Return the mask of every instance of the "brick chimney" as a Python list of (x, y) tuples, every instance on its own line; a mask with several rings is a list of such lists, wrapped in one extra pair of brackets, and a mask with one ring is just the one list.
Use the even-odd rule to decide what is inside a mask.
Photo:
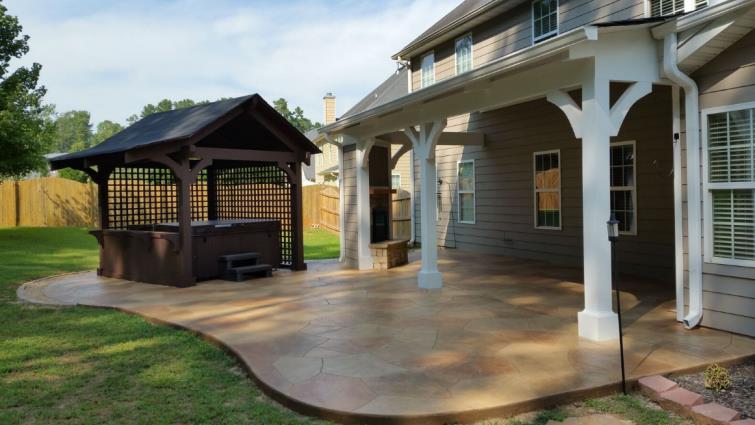
[(328, 93), (323, 97), (324, 103), (324, 125), (330, 124), (336, 121), (336, 97), (332, 93)]

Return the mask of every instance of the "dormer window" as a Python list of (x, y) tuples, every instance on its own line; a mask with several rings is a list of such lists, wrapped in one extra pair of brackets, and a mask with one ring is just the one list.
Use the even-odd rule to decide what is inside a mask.
[(470, 71), (473, 67), (472, 49), (473, 43), (472, 34), (468, 34), (456, 40), (455, 45), (455, 52), (456, 74), (457, 75)]
[(535, 0), (532, 4), (532, 15), (533, 37), (534, 42), (536, 42), (558, 35), (558, 0)]
[(433, 85), (435, 82), (435, 65), (434, 52), (431, 52), (424, 55), (421, 60), (421, 84), (422, 88), (424, 88)]

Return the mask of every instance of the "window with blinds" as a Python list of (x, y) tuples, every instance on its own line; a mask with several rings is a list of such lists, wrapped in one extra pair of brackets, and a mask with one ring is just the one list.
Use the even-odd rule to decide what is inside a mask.
[(435, 83), (435, 63), (434, 52), (430, 52), (422, 57), (421, 62), (421, 82), (422, 88), (429, 87)]
[(459, 162), (457, 166), (458, 190), (458, 208), (459, 212), (458, 219), (458, 223), (471, 224), (475, 224), (475, 172), (474, 168), (475, 164), (474, 160), (465, 160)]
[(650, 0), (650, 16), (655, 17), (671, 15), (679, 13), (684, 12), (684, 0)]
[(455, 51), (456, 75), (458, 75), (472, 70), (473, 64), (472, 52), (473, 44), (472, 34), (468, 34), (455, 41)]
[(755, 108), (728, 111), (707, 115), (707, 187), (711, 204), (711, 218), (712, 256), (718, 259), (754, 261), (755, 257), (755, 130)]
[(559, 5), (558, 0), (535, 0), (532, 4), (532, 17), (533, 39), (536, 42), (558, 35), (558, 11)]

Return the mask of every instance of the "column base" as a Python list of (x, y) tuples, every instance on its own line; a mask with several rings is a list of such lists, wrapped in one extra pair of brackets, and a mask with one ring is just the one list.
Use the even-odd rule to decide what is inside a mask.
[(371, 256), (366, 256), (364, 257), (359, 257), (358, 262), (358, 269), (361, 270), (372, 270), (373, 268), (373, 260)]
[(443, 281), (442, 274), (438, 271), (434, 271), (428, 272), (420, 270), (417, 277), (418, 279), (418, 284), (419, 288), (424, 289), (439, 289), (443, 287)]
[(593, 312), (584, 310), (578, 313), (578, 324), (579, 336), (593, 341), (605, 341), (619, 338), (618, 317), (614, 312)]

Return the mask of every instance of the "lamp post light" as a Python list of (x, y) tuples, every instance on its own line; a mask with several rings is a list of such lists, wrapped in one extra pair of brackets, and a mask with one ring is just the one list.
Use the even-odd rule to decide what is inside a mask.
[(623, 335), (621, 309), (620, 288), (617, 276), (616, 255), (615, 245), (619, 237), (619, 223), (614, 214), (612, 213), (608, 222), (607, 225), (608, 238), (611, 244), (611, 260), (613, 285), (615, 289), (616, 295), (620, 351), (621, 372), (622, 384), (622, 393), (626, 395), (625, 364), (624, 358)]

